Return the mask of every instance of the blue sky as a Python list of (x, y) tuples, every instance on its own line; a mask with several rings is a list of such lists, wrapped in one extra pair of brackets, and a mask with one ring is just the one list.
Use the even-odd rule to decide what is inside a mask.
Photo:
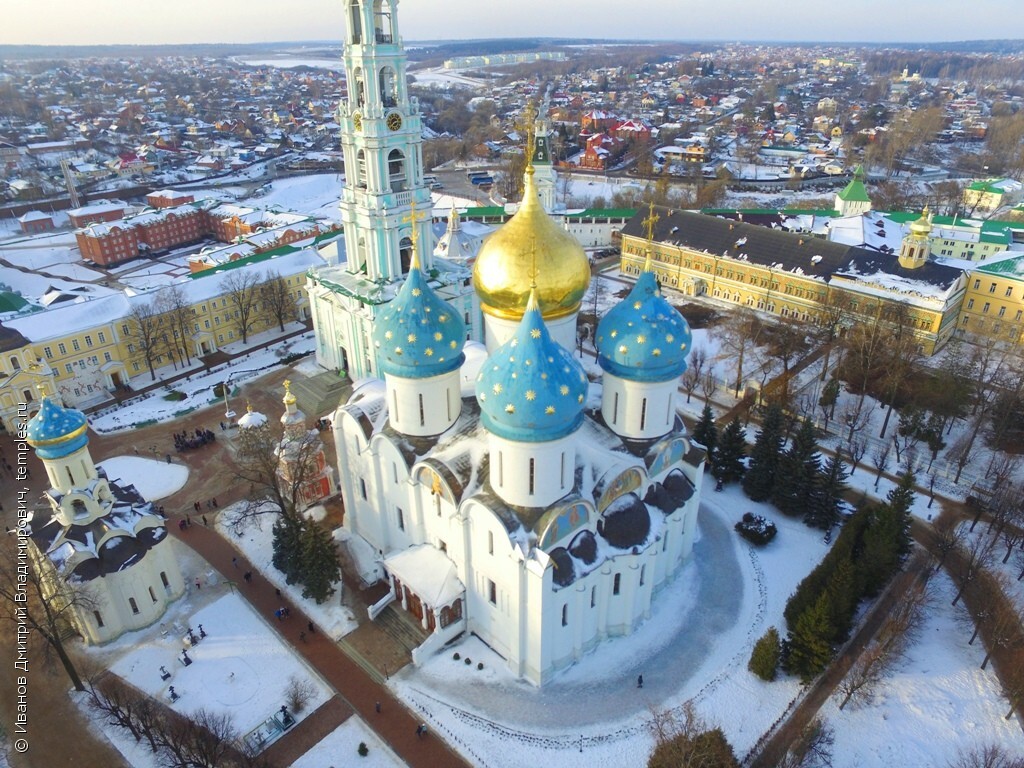
[[(547, 36), (737, 40), (769, 40), (907, 42), (1003, 38), (1024, 38), (1024, 18), (1020, 0), (974, 0), (968, 5), (947, 0), (862, 0), (848, 3), (817, 0), (788, 0), (784, 3), (746, 0), (490, 0), (400, 0), (399, 11), (400, 27), (405, 40), (488, 37)], [(273, 0), (180, 0), (169, 3), (129, 3), (119, 0), (9, 0), (0, 29), (0, 44), (49, 44), (247, 42), (342, 39), (342, 0), (298, 0), (295, 4)]]

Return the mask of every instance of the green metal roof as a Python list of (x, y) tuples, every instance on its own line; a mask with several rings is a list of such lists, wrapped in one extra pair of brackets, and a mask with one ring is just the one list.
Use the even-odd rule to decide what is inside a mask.
[(838, 196), (841, 200), (855, 202), (871, 202), (864, 185), (858, 173), (843, 190), (838, 193)]
[(315, 236), (313, 244), (309, 246), (298, 247), (291, 245), (286, 245), (267, 251), (232, 261), (188, 275), (192, 280), (215, 275), (220, 275), (227, 271), (244, 266), (261, 262), (279, 256), (303, 250), (308, 247), (318, 247), (324, 243), (332, 240), (343, 234), (340, 229)]
[(997, 195), (1003, 195), (1005, 191), (986, 181), (977, 181), (969, 185), (968, 189), (972, 191)]
[(979, 266), (975, 271), (1024, 281), (1024, 254), (1018, 254), (1008, 258)]
[(589, 208), (578, 212), (566, 213), (564, 217), (568, 219), (585, 218), (631, 218), (637, 213), (637, 209), (625, 208), (618, 209), (614, 208)]
[(19, 295), (11, 292), (0, 292), (0, 313), (14, 312), (19, 311), (29, 303)]

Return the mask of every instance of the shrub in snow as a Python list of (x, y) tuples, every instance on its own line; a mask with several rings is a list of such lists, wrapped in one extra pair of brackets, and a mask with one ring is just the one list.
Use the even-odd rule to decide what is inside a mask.
[(477, 669), (480, 670), (481, 670), (484, 668), (484, 664), (481, 662), (480, 661), (477, 665)]
[(166, 401), (181, 401), (186, 399), (187, 395), (183, 392), (176, 390), (174, 390), (163, 396)]
[(777, 529), (775, 525), (762, 516), (748, 512), (743, 515), (742, 520), (735, 525), (735, 530), (746, 539), (757, 545), (764, 545), (771, 541), (777, 534)]
[(460, 660), (461, 656), (459, 652), (454, 652), (453, 655), (453, 660), (457, 660), (456, 661)]
[(365, 757), (368, 755), (368, 748), (365, 742), (360, 742), (357, 751), (360, 756)]
[(777, 670), (781, 654), (781, 645), (779, 633), (775, 627), (770, 627), (766, 632), (756, 643), (748, 664), (748, 669), (757, 676), (766, 681), (773, 681), (776, 677)]
[(467, 666), (472, 664), (471, 658), (467, 657), (464, 660), (464, 662)]
[(316, 688), (311, 681), (292, 676), (285, 691), (285, 697), (290, 710), (296, 713), (301, 713), (316, 692)]

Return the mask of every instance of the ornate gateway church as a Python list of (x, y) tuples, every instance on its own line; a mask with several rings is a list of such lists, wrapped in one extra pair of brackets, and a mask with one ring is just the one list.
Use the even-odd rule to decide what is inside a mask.
[(310, 278), (320, 364), (348, 370), (356, 382), (352, 396), (335, 412), (333, 421), (346, 526), (360, 550), (372, 550), (391, 590), (370, 611), (372, 617), (394, 602), (414, 617), (429, 635), (413, 656), (417, 662), (464, 632), (474, 633), (504, 659), (513, 673), (539, 686), (609, 636), (628, 634), (649, 615), (654, 597), (676, 575), (692, 552), (705, 456), (688, 441), (675, 407), (679, 378), (685, 369), (691, 334), (684, 318), (662, 298), (652, 271), (644, 270), (630, 294), (603, 317), (596, 333), (600, 374), (589, 375), (569, 351), (575, 348), (577, 315), (591, 275), (582, 247), (544, 211), (531, 166), (527, 170), (524, 200), (515, 216), (485, 240), (469, 272), (432, 257), (429, 227), (415, 216), (415, 206), (430, 204), (421, 180), (419, 120), (405, 94), (404, 57), (398, 42), (394, 5), (380, 0), (351, 0), (345, 56), (350, 100), (340, 108), (348, 179), (342, 200), (347, 261)]

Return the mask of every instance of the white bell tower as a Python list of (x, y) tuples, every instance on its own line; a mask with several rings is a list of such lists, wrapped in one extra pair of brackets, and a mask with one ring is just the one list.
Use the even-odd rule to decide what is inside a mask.
[(340, 206), (345, 233), (348, 271), (376, 282), (393, 282), (409, 272), (413, 239), (411, 227), (417, 227), (419, 242), (430, 245), (422, 249), (425, 270), (431, 270), (433, 246), (430, 217), (416, 221), (410, 216), (411, 202), (429, 211), (431, 194), (423, 182), (421, 121), (416, 102), (408, 97), (406, 77), (407, 59), (398, 34), (397, 12), (398, 0), (345, 0), (346, 33), (343, 56), (349, 93), (338, 108), (346, 175)]

